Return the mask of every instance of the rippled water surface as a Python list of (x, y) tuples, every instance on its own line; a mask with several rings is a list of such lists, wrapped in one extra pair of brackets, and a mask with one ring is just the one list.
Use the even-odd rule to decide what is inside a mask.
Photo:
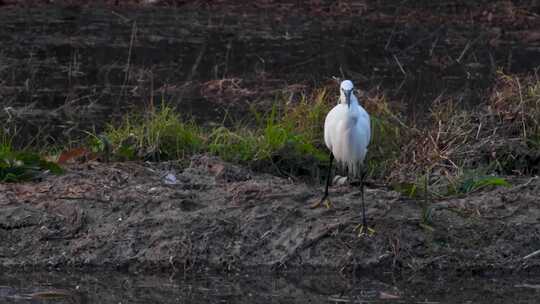
[(540, 276), (489, 278), (474, 277), (446, 279), (442, 277), (425, 278), (418, 275), (402, 279), (369, 277), (351, 278), (328, 274), (308, 275), (297, 274), (282, 276), (254, 274), (220, 275), (201, 275), (193, 277), (130, 276), (118, 273), (92, 274), (41, 273), (37, 274), (5, 274), (0, 277), (0, 302), (5, 303), (192, 303), (535, 303), (540, 296)]

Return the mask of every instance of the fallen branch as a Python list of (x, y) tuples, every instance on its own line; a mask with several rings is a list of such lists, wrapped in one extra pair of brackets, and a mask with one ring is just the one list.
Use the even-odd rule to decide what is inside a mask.
[(523, 261), (524, 260), (534, 257), (538, 255), (540, 255), (540, 250), (536, 250), (538, 251), (535, 251), (523, 257)]

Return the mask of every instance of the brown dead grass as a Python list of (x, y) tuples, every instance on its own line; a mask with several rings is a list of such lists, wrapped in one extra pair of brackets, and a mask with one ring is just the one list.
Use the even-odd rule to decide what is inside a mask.
[(428, 123), (422, 128), (407, 127), (402, 134), (399, 157), (395, 160), (387, 181), (413, 181), (427, 172), (436, 177), (455, 177), (461, 175), (466, 170), (476, 170), (481, 169), (488, 173), (507, 175), (519, 175), (534, 174), (539, 171), (540, 154), (537, 150), (540, 146), (540, 82), (534, 77), (526, 77), (512, 76), (499, 72), (495, 84), (486, 100), (474, 110), (465, 110), (452, 99), (441, 99), (435, 102), (431, 108)]

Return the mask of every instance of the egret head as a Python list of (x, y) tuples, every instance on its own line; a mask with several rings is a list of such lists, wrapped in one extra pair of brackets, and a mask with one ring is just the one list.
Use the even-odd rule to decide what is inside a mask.
[(350, 107), (351, 99), (351, 95), (353, 91), (354, 87), (352, 81), (348, 80), (344, 80), (343, 82), (342, 80), (340, 87), (341, 93), (345, 98), (346, 104), (347, 102), (348, 107)]

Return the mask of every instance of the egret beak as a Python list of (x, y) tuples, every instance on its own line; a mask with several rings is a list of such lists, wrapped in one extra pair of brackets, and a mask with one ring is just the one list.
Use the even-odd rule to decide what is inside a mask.
[(344, 92), (346, 99), (346, 100), (348, 107), (349, 108), (350, 108), (351, 98), (351, 96), (352, 90), (348, 90), (344, 91)]

